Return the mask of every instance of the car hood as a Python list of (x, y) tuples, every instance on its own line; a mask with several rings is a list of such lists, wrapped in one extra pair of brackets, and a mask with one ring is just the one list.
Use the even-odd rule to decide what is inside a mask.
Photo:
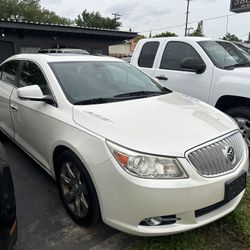
[(237, 128), (236, 124), (228, 117), (216, 109), (193, 98), (184, 96), (176, 93), (172, 93), (161, 96), (138, 99), (112, 103), (78, 106), (73, 106), (73, 119), (79, 125), (109, 140), (129, 148), (142, 152), (160, 155), (175, 156), (183, 157), (186, 151), (196, 146), (232, 131)]
[(233, 73), (239, 75), (241, 77), (243, 77), (244, 76), (249, 78), (250, 74), (250, 67), (237, 67), (239, 68), (234, 68), (232, 71)]

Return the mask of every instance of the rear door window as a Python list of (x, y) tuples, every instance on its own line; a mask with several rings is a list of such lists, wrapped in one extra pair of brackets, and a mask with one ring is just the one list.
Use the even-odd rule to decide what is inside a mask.
[(155, 41), (153, 42), (148, 42), (144, 44), (142, 48), (141, 53), (138, 60), (138, 66), (148, 68), (152, 68), (153, 66), (157, 51), (159, 47), (159, 42)]
[(15, 86), (17, 86), (16, 80), (17, 70), (18, 72), (19, 61), (14, 60), (12, 61), (7, 62), (3, 65), (2, 78), (1, 80), (7, 83), (11, 84)]

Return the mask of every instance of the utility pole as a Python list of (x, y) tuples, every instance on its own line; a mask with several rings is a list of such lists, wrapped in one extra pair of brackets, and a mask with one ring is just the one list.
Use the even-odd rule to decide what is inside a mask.
[(186, 17), (185, 32), (185, 36), (187, 36), (188, 29), (188, 25), (189, 15), (190, 11), (189, 13), (190, 0), (187, 0), (187, 8)]
[(115, 20), (119, 20), (122, 15), (118, 12), (119, 13), (112, 13), (112, 15), (113, 15)]

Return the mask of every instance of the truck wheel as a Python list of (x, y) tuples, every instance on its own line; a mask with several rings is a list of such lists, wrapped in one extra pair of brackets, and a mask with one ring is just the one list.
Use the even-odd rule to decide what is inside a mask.
[(66, 210), (70, 216), (78, 225), (83, 226), (88, 226), (97, 224), (100, 220), (101, 217), (99, 204), (96, 191), (93, 183), (90, 176), (87, 171), (85, 167), (81, 161), (74, 153), (69, 150), (65, 150), (59, 157), (59, 160), (57, 164), (56, 174), (57, 176), (57, 183), (61, 199)]
[(249, 107), (245, 107), (241, 106), (243, 107), (236, 107), (226, 111), (227, 114), (233, 118), (234, 118), (240, 128), (240, 130), (249, 148), (250, 146), (250, 109)]

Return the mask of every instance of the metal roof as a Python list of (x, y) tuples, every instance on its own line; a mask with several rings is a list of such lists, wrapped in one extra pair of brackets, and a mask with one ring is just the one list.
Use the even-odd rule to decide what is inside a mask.
[(102, 36), (115, 37), (119, 39), (119, 38), (124, 40), (126, 39), (130, 39), (135, 37), (139, 34), (136, 32), (132, 32), (116, 30), (88, 27), (83, 27), (71, 25), (50, 24), (48, 23), (28, 22), (24, 22), (14, 21), (9, 19), (5, 20), (6, 19), (1, 19), (0, 22), (0, 30), (4, 31), (5, 29), (10, 30), (15, 30), (15, 31), (19, 30), (34, 31), (39, 32), (37, 31), (46, 32), (69, 33), (79, 35), (87, 35)]

